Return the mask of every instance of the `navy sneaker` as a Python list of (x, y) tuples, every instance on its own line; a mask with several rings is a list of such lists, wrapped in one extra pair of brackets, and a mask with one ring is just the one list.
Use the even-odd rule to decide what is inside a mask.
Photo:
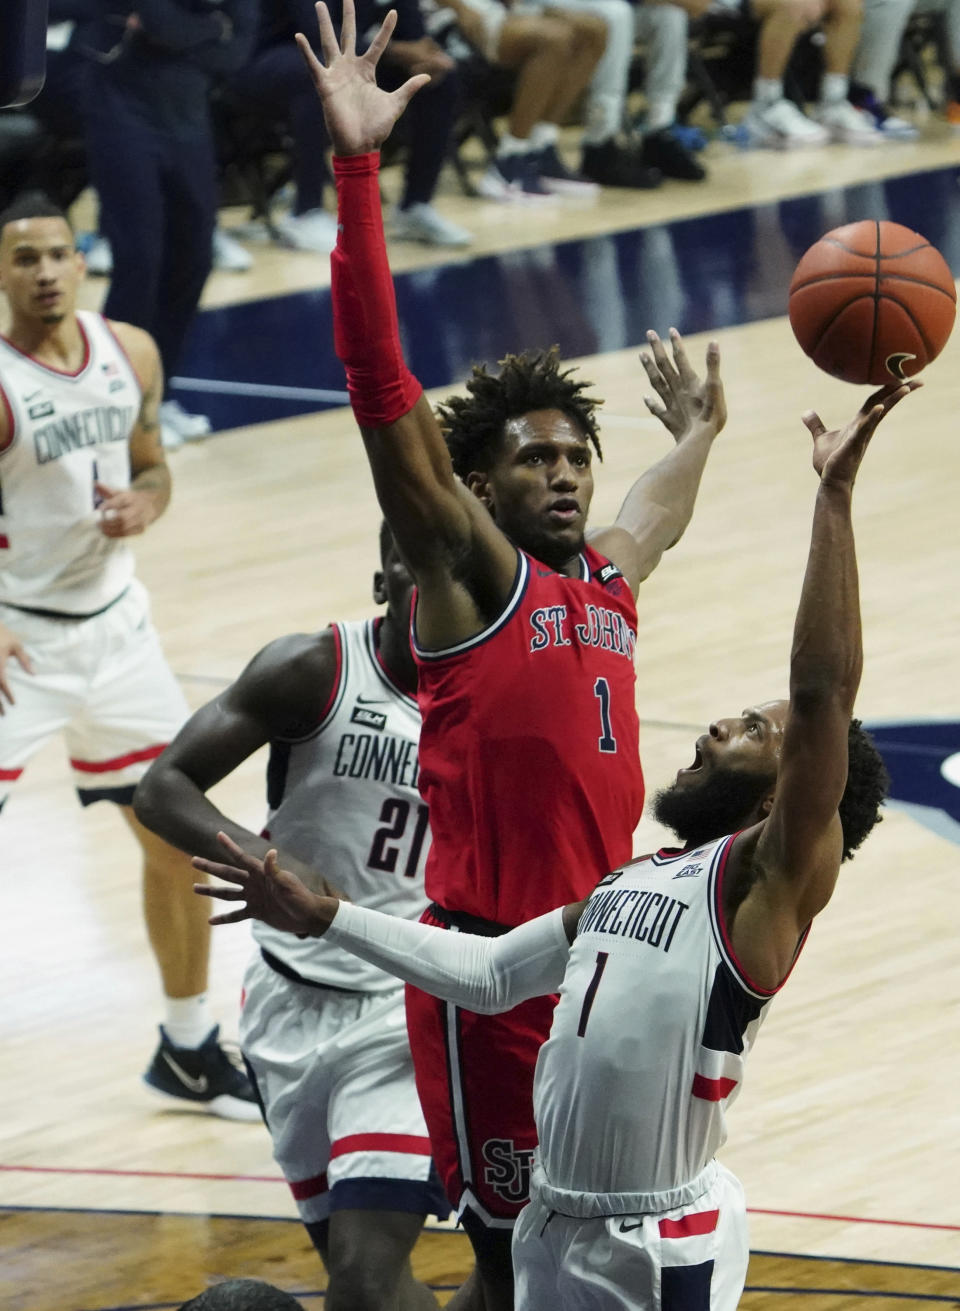
[(219, 1024), (213, 1028), (199, 1048), (182, 1048), (174, 1045), (161, 1024), (159, 1028), (160, 1043), (142, 1080), (150, 1091), (166, 1100), (208, 1111), (223, 1118), (245, 1121), (259, 1121), (261, 1117), (256, 1095), (247, 1075), (219, 1043)]
[(559, 154), (555, 145), (550, 144), (541, 151), (537, 163), (537, 173), (543, 185), (551, 192), (562, 195), (589, 197), (598, 195), (600, 190), (599, 184), (568, 167)]
[(519, 200), (541, 201), (550, 199), (552, 194), (545, 185), (538, 172), (539, 154), (529, 152), (497, 157), (489, 166), (475, 186), (479, 194), (489, 199), (510, 201)]

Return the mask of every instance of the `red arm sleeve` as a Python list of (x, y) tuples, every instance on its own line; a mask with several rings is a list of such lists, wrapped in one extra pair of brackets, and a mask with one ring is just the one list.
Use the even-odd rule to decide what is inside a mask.
[(346, 370), (347, 386), (357, 423), (364, 428), (384, 428), (410, 411), (422, 393), (422, 387), (406, 366), (401, 347), (394, 291), (385, 247), (378, 182), (379, 154), (333, 157), (338, 199), (338, 242), (332, 256), (332, 297), (335, 349)]

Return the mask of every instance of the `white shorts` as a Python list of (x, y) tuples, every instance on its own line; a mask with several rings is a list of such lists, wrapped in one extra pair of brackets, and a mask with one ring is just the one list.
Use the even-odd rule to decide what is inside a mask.
[(43, 617), (0, 605), (0, 622), (20, 638), (33, 664), (34, 674), (27, 674), (15, 659), (8, 662), (5, 673), (16, 701), (0, 717), (0, 806), (32, 755), (55, 736), (64, 735), (78, 795), (84, 805), (103, 799), (130, 805), (136, 783), (189, 716), (184, 694), (167, 664), (151, 621), (147, 591), (134, 579), (124, 596), (102, 614), (81, 620)]
[(620, 1215), (588, 1219), (570, 1218), (551, 1211), (534, 1197), (521, 1214), (515, 1228), (512, 1251), (516, 1283), (516, 1311), (663, 1311), (736, 1311), (745, 1283), (749, 1253), (745, 1201), (738, 1179), (721, 1166), (713, 1184), (695, 1203), (658, 1215)]
[(403, 985), (384, 993), (346, 993), (291, 981), (265, 963), (258, 952), (247, 968), (239, 1030), (242, 1051), (253, 1073), (273, 1145), (274, 1156), (289, 1184), (305, 1225), (325, 1220), (332, 1211), (348, 1209), (396, 1211), (444, 1216), (450, 1211), (433, 1169), (429, 1140), (416, 1091), (406, 1026)]

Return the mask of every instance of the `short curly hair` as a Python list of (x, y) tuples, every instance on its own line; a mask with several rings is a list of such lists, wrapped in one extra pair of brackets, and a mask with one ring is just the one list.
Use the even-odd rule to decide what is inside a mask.
[(850, 724), (848, 735), (848, 775), (844, 793), (838, 806), (843, 835), (843, 861), (850, 859), (876, 824), (882, 821), (880, 807), (889, 791), (890, 778), (880, 753), (869, 733), (863, 728), (860, 720), (853, 718)]
[(484, 365), (474, 365), (466, 385), (468, 396), (453, 396), (438, 406), (437, 411), (456, 474), (463, 479), (472, 471), (488, 467), (503, 439), (504, 427), (508, 420), (539, 410), (557, 409), (579, 426), (602, 460), (596, 412), (603, 400), (585, 394), (591, 383), (573, 378), (574, 369), (561, 369), (559, 347), (553, 346), (545, 350), (534, 350), (508, 355), (500, 362), (500, 374), (491, 374)]

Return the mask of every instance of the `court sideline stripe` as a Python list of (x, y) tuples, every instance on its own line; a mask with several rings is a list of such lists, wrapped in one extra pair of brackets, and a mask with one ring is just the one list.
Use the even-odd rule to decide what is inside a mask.
[(180, 390), (202, 393), (230, 395), (246, 395), (288, 400), (315, 400), (319, 402), (345, 405), (349, 403), (349, 395), (347, 391), (276, 384), (184, 377), (173, 377), (170, 385)]
[[(0, 1164), (0, 1172), (98, 1176), (106, 1177), (186, 1179), (229, 1182), (256, 1182), (285, 1184), (285, 1180), (279, 1176), (244, 1175), (166, 1171), (128, 1170), (113, 1168), (57, 1167)], [(872, 1225), (915, 1228), (960, 1233), (960, 1225), (914, 1221), (802, 1212), (798, 1211), (748, 1207), (749, 1214)]]

